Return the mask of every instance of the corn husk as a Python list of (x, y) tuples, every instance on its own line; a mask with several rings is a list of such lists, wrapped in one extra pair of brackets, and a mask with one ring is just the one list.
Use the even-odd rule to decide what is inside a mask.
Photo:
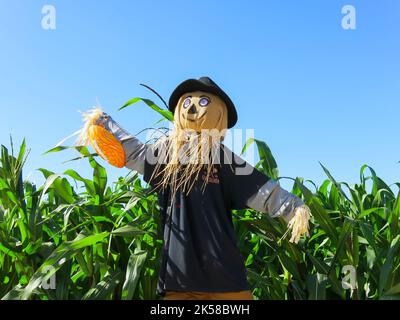
[(79, 146), (86, 146), (90, 144), (90, 127), (96, 124), (96, 122), (103, 113), (102, 109), (98, 107), (94, 107), (88, 111), (82, 113), (84, 124), (77, 139), (75, 144)]

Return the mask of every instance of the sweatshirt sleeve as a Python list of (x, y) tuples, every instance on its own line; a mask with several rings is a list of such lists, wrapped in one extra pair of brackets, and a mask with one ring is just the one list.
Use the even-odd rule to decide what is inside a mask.
[(228, 150), (232, 155), (232, 164), (229, 173), (228, 186), (230, 194), (232, 209), (239, 209), (250, 208), (268, 214), (274, 218), (281, 217), (288, 223), (294, 215), (294, 210), (304, 204), (300, 198), (284, 189), (275, 181), (252, 166), (243, 159), (232, 152)]
[(304, 202), (298, 197), (279, 186), (277, 182), (271, 179), (270, 179), (256, 192), (247, 200), (247, 205), (251, 208), (262, 212), (267, 213), (273, 218), (278, 217), (282, 217), (287, 223), (293, 218), (294, 214), (296, 208), (304, 205)]

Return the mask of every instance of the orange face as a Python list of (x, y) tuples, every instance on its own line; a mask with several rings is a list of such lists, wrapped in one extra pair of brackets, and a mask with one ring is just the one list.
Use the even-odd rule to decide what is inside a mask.
[(185, 93), (179, 100), (175, 111), (174, 120), (182, 129), (190, 129), (199, 132), (206, 129), (209, 130), (214, 129), (223, 130), (227, 128), (227, 108), (224, 102), (217, 96), (213, 94), (200, 91), (194, 91), (196, 92)]

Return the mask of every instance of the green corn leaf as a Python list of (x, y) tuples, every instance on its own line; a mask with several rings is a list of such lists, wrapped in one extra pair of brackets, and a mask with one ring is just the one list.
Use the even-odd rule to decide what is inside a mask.
[(388, 296), (393, 295), (400, 294), (400, 283), (397, 283), (397, 284), (393, 286), (384, 293), (384, 296)]
[[(27, 285), (23, 290), (21, 298), (24, 300), (29, 299), (34, 291), (43, 283), (49, 280), (51, 276), (67, 262), (71, 258), (77, 253), (77, 251), (87, 246), (90, 246), (99, 242), (110, 234), (106, 232), (99, 234), (86, 236), (80, 235), (74, 240), (72, 241), (65, 242), (53, 251), (53, 252), (44, 262), (41, 266), (34, 274), (29, 281)], [(48, 270), (46, 269), (50, 266), (51, 268)]]
[(392, 213), (390, 221), (390, 226), (392, 238), (394, 238), (398, 233), (399, 235), (399, 230), (400, 210), (400, 192), (399, 192), (396, 199)]
[(93, 196), (96, 194), (94, 183), (94, 182), (88, 179), (86, 179), (80, 176), (75, 170), (69, 169), (64, 172), (64, 174), (69, 176), (74, 179), (78, 181), (83, 182), (85, 186), (88, 193)]
[(296, 265), (295, 261), (294, 261), (284, 252), (278, 252), (278, 256), (281, 263), (296, 279), (301, 279), (301, 275)]
[(265, 142), (253, 138), (249, 138), (246, 142), (242, 150), (241, 154), (243, 155), (251, 144), (256, 143), (256, 145), (258, 149), (259, 154), (260, 162), (265, 174), (271, 178), (275, 180), (277, 180), (279, 176), (279, 173), (277, 164), (274, 158), (270, 149)]
[(125, 281), (123, 285), (122, 292), (122, 300), (131, 300), (135, 292), (139, 278), (141, 274), (141, 271), (145, 263), (147, 255), (147, 252), (142, 250), (137, 250), (131, 255), (129, 259), (125, 276)]
[(382, 295), (384, 291), (391, 283), (391, 279), (392, 279), (394, 275), (392, 271), (394, 268), (393, 263), (394, 265), (394, 259), (399, 249), (400, 245), (400, 235), (398, 235), (391, 243), (385, 259), (385, 261), (382, 267), (380, 272), (379, 283), (379, 291), (381, 295)]
[(310, 208), (311, 212), (315, 219), (321, 226), (328, 235), (333, 242), (336, 243), (338, 239), (338, 235), (334, 224), (328, 214), (326, 210), (320, 202), (318, 198), (312, 194), (310, 190), (306, 187), (297, 179), (296, 182), (301, 190), (304, 196), (306, 202)]
[(335, 186), (336, 188), (340, 193), (347, 201), (351, 202), (350, 200), (342, 189), (340, 185), (333, 177), (330, 173), (328, 169), (320, 163), (319, 163), (328, 177), (332, 182)]
[(90, 289), (82, 298), (82, 300), (100, 300), (109, 299), (112, 297), (115, 288), (121, 281), (123, 274), (121, 271), (114, 271), (116, 272), (111, 272), (105, 276), (103, 280), (97, 283), (95, 287)]
[(326, 288), (327, 280), (325, 275), (318, 274), (314, 274), (312, 275), (308, 275), (306, 280), (307, 290), (309, 294), (308, 299), (311, 300), (325, 300), (326, 298)]
[(346, 219), (343, 224), (339, 237), (338, 241), (336, 244), (336, 252), (332, 260), (331, 267), (332, 268), (336, 267), (335, 266), (335, 262), (339, 259), (343, 260), (345, 256), (345, 252), (346, 246), (345, 248), (345, 243), (351, 234), (351, 232), (353, 228), (354, 222), (349, 219)]
[(112, 232), (113, 235), (118, 236), (134, 236), (146, 234), (146, 231), (145, 231), (141, 229), (136, 226), (129, 224), (126, 225), (117, 229)]
[(317, 271), (319, 273), (327, 276), (329, 280), (329, 282), (332, 286), (333, 291), (339, 296), (343, 296), (343, 289), (340, 283), (333, 272), (331, 272), (332, 269), (325, 262), (321, 261), (309, 253), (307, 251), (306, 255), (310, 260)]
[(44, 152), (42, 155), (45, 155), (49, 153), (59, 152), (64, 150), (73, 148), (74, 147), (66, 146), (58, 146), (53, 148), (52, 148)]
[(173, 113), (168, 110), (163, 109), (158, 106), (152, 101), (148, 99), (137, 97), (135, 98), (133, 98), (128, 101), (121, 107), (117, 110), (121, 110), (140, 101), (144, 102), (145, 104), (155, 111), (160, 114), (166, 119), (170, 121), (173, 121)]
[(46, 181), (43, 187), (39, 203), (43, 202), (43, 198), (49, 188), (53, 188), (58, 196), (59, 196), (66, 202), (71, 204), (75, 202), (75, 197), (73, 193), (73, 189), (66, 179), (60, 178), (62, 174), (57, 174), (47, 170), (43, 168), (37, 169), (42, 172), (46, 179)]

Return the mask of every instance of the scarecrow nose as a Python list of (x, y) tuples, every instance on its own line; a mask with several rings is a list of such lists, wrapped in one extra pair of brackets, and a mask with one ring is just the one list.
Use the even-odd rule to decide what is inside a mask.
[(193, 103), (192, 106), (189, 108), (188, 113), (189, 114), (195, 114), (197, 113), (197, 109)]

